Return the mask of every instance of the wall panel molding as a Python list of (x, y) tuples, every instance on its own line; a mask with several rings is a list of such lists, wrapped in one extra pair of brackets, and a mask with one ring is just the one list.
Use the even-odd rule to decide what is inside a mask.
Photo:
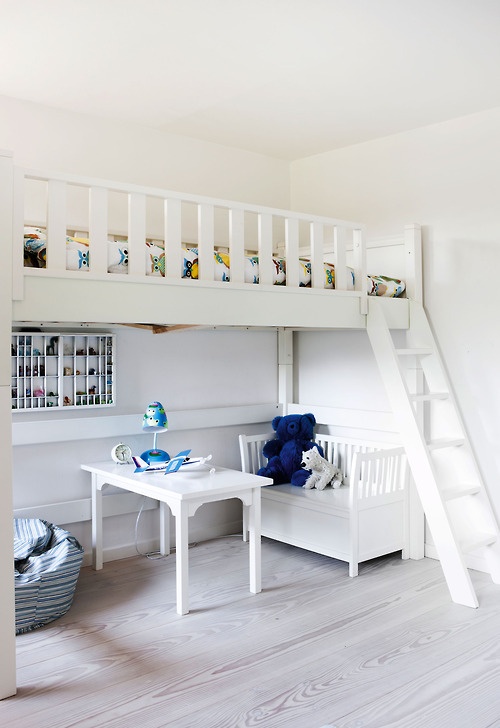
[[(47, 413), (44, 413), (44, 418), (37, 421), (15, 421), (12, 426), (12, 438), (14, 446), (39, 444), (87, 439), (98, 439), (110, 437), (123, 437), (142, 434), (140, 423), (143, 417), (142, 413), (119, 415), (104, 415), (92, 417), (66, 418), (47, 418)], [(281, 406), (275, 403), (264, 404), (168, 412), (169, 431), (194, 430), (266, 422), (270, 422), (276, 415), (281, 413)]]

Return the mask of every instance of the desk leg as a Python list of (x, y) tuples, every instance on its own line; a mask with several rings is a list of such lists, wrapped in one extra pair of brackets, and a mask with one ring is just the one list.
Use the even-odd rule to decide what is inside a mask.
[(95, 473), (92, 473), (92, 560), (94, 570), (101, 570), (103, 566), (102, 539), (103, 535), (102, 526), (102, 488), (103, 484)]
[(189, 508), (187, 503), (181, 502), (175, 512), (176, 538), (176, 581), (177, 603), (177, 613), (183, 615), (189, 613), (189, 584), (188, 561), (188, 532)]
[(252, 489), (252, 504), (248, 509), (249, 552), (250, 591), (255, 594), (261, 592), (261, 493), (260, 487)]
[(170, 509), (165, 502), (160, 502), (160, 554), (165, 556), (170, 554)]

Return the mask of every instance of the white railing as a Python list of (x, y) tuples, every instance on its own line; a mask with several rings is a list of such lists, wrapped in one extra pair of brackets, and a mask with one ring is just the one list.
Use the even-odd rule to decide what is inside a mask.
[[(62, 277), (82, 274), (95, 280), (120, 275), (121, 280), (150, 280), (145, 261), (146, 241), (161, 241), (165, 257), (165, 275), (154, 283), (181, 283), (183, 276), (183, 246), (198, 247), (198, 284), (214, 283), (214, 252), (225, 250), (230, 256), (230, 281), (219, 281), (222, 286), (245, 286), (245, 258), (251, 254), (259, 257), (259, 287), (273, 285), (276, 256), (286, 259), (286, 287), (296, 289), (301, 283), (301, 257), (310, 260), (311, 275), (310, 288), (318, 290), (325, 288), (324, 261), (335, 264), (335, 290), (345, 291), (350, 287), (351, 274), (346, 261), (355, 274), (354, 291), (365, 293), (366, 259), (363, 226), (357, 223), (288, 211), (113, 182), (15, 168), (14, 180), (14, 299), (21, 300), (24, 275)], [(47, 240), (45, 268), (26, 268), (23, 262), (23, 233), (25, 224), (40, 226), (46, 230)], [(67, 271), (66, 252), (66, 235), (82, 234), (89, 239), (89, 268), (84, 271)], [(108, 242), (109, 238), (127, 241), (128, 269), (127, 276), (108, 272)]]

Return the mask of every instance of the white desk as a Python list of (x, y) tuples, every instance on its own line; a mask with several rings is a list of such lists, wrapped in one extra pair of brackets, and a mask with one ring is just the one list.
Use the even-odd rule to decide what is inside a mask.
[(92, 533), (93, 565), (96, 570), (103, 567), (102, 542), (103, 533), (102, 518), (102, 490), (105, 485), (110, 485), (158, 500), (160, 504), (161, 531), (160, 536), (160, 552), (166, 555), (170, 550), (169, 508), (175, 518), (177, 613), (186, 615), (189, 610), (188, 565), (188, 520), (201, 504), (233, 498), (241, 499), (248, 518), (250, 574), (250, 592), (255, 593), (261, 592), (261, 512), (260, 487), (272, 484), (271, 479), (237, 471), (216, 467), (214, 472), (210, 472), (207, 466), (189, 470), (183, 469), (166, 475), (161, 472), (153, 473), (134, 473), (135, 465), (104, 462), (80, 465), (82, 469), (90, 472), (92, 476)]

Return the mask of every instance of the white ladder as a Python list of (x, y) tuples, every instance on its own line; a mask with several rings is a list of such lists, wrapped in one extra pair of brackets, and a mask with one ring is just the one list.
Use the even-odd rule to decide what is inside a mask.
[[(467, 553), (482, 558), (494, 582), (500, 584), (500, 532), (443, 365), (425, 311), (420, 303), (410, 301), (410, 325), (407, 335), (408, 348), (396, 348), (380, 302), (371, 300), (367, 319), (367, 330), (392, 409), (437, 553), (453, 601), (469, 607), (478, 607), (478, 602), (464, 558)], [(422, 371), (423, 391), (412, 391), (408, 385), (406, 364), (413, 361)], [(432, 434), (428, 442), (424, 432), (424, 419), (421, 415), (422, 402), (426, 408), (426, 422)]]

